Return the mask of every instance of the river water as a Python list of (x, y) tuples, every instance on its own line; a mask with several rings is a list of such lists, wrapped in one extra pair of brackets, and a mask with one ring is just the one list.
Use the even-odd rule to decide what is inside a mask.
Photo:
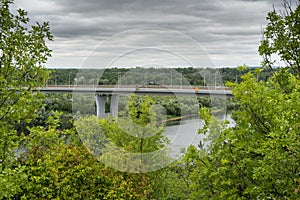
[[(182, 150), (185, 149), (191, 145), (198, 147), (198, 145), (201, 140), (204, 145), (203, 138), (204, 140), (205, 136), (201, 134), (202, 135), (198, 134), (198, 130), (203, 127), (204, 123), (203, 120), (199, 119), (190, 119), (186, 120), (182, 120), (176, 123), (167, 125), (163, 134), (170, 140), (170, 144), (168, 146), (171, 150), (170, 154), (169, 155), (174, 158), (180, 156)], [(233, 126), (236, 124), (235, 123), (231, 117), (231, 115), (225, 115), (227, 116), (219, 117), (219, 118), (228, 120), (230, 122), (228, 126)]]

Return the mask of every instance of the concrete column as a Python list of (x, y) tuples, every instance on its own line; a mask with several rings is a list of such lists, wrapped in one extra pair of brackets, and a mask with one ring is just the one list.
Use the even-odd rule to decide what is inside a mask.
[(104, 118), (105, 118), (105, 111), (106, 97), (107, 96), (103, 95), (102, 96), (98, 94), (95, 95), (96, 103), (96, 109), (97, 117)]
[(110, 114), (111, 118), (117, 117), (118, 115), (118, 107), (119, 95), (116, 95), (114, 94), (110, 96)]

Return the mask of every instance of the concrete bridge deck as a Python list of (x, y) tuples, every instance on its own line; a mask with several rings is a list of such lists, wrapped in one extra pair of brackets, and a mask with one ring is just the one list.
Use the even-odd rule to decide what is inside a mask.
[(50, 86), (35, 88), (34, 91), (39, 91), (43, 93), (59, 93), (94, 94), (96, 103), (96, 112), (98, 117), (105, 118), (105, 111), (106, 99), (109, 98), (110, 100), (110, 116), (115, 118), (118, 114), (118, 106), (119, 96), (122, 95), (138, 94), (139, 95), (154, 95), (177, 96), (194, 96), (221, 97), (233, 97), (232, 92), (224, 87), (201, 87), (173, 86), (166, 86), (156, 85), (152, 86), (146, 85), (147, 86), (125, 85), (75, 85), (66, 85), (62, 86)]
[(79, 93), (94, 94), (113, 95), (111, 94), (118, 95), (126, 95), (134, 93), (134, 94), (147, 95), (156, 95), (175, 96), (173, 95), (180, 96), (194, 96), (192, 95), (201, 96), (206, 96), (233, 97), (232, 91), (224, 87), (205, 87), (195, 88), (184, 86), (145, 86), (123, 85), (122, 86), (116, 85), (117, 86), (111, 85), (97, 85), (99, 86), (91, 85), (67, 85), (63, 86), (50, 86), (35, 88), (35, 91), (39, 91), (43, 93)]

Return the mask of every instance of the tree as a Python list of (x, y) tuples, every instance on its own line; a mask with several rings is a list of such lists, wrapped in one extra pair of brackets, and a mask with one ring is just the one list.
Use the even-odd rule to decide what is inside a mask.
[(296, 8), (294, 10), (291, 1), (283, 0), (283, 6), (284, 10), (279, 12), (274, 9), (271, 13), (270, 11), (267, 16), (268, 24), (264, 32), (264, 37), (259, 48), (259, 52), (263, 57), (263, 61), (262, 65), (268, 68), (272, 68), (276, 61), (273, 57), (274, 55), (278, 55), (283, 62), (296, 74), (300, 77), (300, 53), (299, 49), (300, 43), (300, 1), (296, 0), (295, 3)]
[(43, 66), (51, 52), (46, 44), (46, 40), (52, 40), (52, 36), (49, 31), (49, 23), (36, 24), (28, 28), (29, 19), (26, 11), (19, 9), (15, 15), (10, 12), (10, 6), (14, 0), (1, 0), (0, 3), (0, 178), (0, 186), (5, 188), (4, 192), (1, 197), (8, 197), (20, 190), (20, 182), (27, 176), (23, 172), (23, 168), (16, 164), (15, 154), (21, 140), (20, 133), (15, 130), (15, 126), (23, 120), (30, 122), (35, 116), (35, 112), (41, 104), (40, 98), (43, 96), (38, 93), (34, 94), (32, 91), (35, 87), (43, 85), (49, 74)]
[(50, 55), (50, 51), (46, 45), (46, 40), (52, 40), (52, 36), (49, 31), (49, 24), (47, 23), (33, 25), (31, 29), (26, 28), (30, 18), (26, 18), (27, 12), (23, 10), (19, 9), (16, 16), (10, 13), (9, 6), (14, 1), (6, 0), (1, 0), (0, 41), (1, 39), (0, 47), (2, 54), (0, 60), (1, 67), (0, 70), (1, 97), (0, 106), (0, 114), (1, 124), (6, 125), (13, 124), (23, 119), (32, 119), (31, 113), (40, 105), (35, 105), (38, 96), (32, 93), (33, 89), (38, 86), (42, 86), (48, 77), (48, 72), (43, 66)]
[[(196, 164), (196, 168), (190, 177), (193, 183), (191, 189), (191, 196), (196, 199), (200, 198), (225, 199), (250, 199), (259, 198), (264, 199), (268, 198), (275, 199), (295, 199), (299, 195), (297, 191), (297, 181), (299, 178), (299, 162), (300, 158), (298, 153), (300, 149), (299, 134), (299, 114), (300, 85), (299, 80), (293, 75), (287, 74), (289, 82), (289, 87), (293, 87), (293, 92), (287, 94), (282, 92), (280, 85), (276, 80), (276, 76), (269, 79), (267, 83), (257, 81), (254, 75), (248, 73), (242, 77), (243, 81), (234, 89), (234, 95), (239, 104), (240, 108), (233, 116), (236, 122), (236, 127), (217, 130), (219, 137), (213, 142), (210, 151), (204, 156), (198, 152), (188, 155), (196, 157), (192, 162)], [(210, 119), (205, 121), (210, 124)]]
[[(51, 52), (46, 45), (46, 40), (52, 40), (48, 23), (38, 24), (28, 28), (29, 20), (26, 16), (26, 12), (19, 9), (16, 15), (11, 14), (9, 7), (13, 2), (9, 0), (1, 0), (0, 21), (0, 40), (1, 60), (0, 71), (0, 149), (0, 199), (42, 199), (68, 199), (130, 199), (145, 198), (151, 191), (148, 174), (134, 174), (118, 171), (100, 164), (85, 148), (80, 142), (75, 142), (68, 139), (73, 136), (78, 139), (74, 134), (74, 130), (60, 130), (59, 126), (60, 122), (58, 112), (48, 116), (44, 126), (27, 126), (26, 136), (23, 129), (16, 129), (23, 124), (29, 124), (36, 116), (36, 112), (42, 104), (41, 100), (43, 96), (38, 93), (33, 93), (33, 89), (38, 86), (42, 86), (50, 75), (43, 66)], [(135, 152), (147, 152), (163, 147), (164, 139), (161, 134), (162, 130), (156, 131), (154, 136), (149, 138), (117, 137), (126, 135), (114, 122), (108, 122), (103, 125), (107, 130), (106, 134), (112, 143), (116, 144), (123, 143), (120, 147)], [(157, 128), (156, 121), (151, 119), (156, 116), (150, 107), (153, 102), (149, 99), (141, 100), (135, 109), (134, 101), (139, 98), (134, 98), (128, 108), (128, 112), (134, 122), (140, 126), (137, 132), (142, 135), (150, 133)], [(91, 136), (95, 137), (95, 133), (91, 132)], [(99, 120), (90, 119), (98, 122)], [(93, 139), (102, 139), (97, 137)]]
[(20, 123), (21, 120), (31, 121), (34, 117), (34, 113), (41, 104), (41, 94), (35, 94), (31, 91), (38, 86), (42, 86), (44, 82), (48, 77), (48, 72), (43, 66), (51, 52), (46, 45), (45, 39), (52, 40), (52, 37), (49, 31), (48, 23), (34, 25), (30, 30), (27, 27), (29, 20), (26, 16), (27, 13), (23, 10), (18, 10), (17, 15), (10, 14), (9, 5), (14, 1), (6, 0), (1, 0), (0, 23), (0, 41), (1, 39), (0, 48), (2, 53), (0, 59), (0, 83), (1, 87), (0, 94), (0, 110), (1, 142), (2, 149), (0, 159), (5, 160), (7, 142), (11, 140), (7, 139), (11, 135), (15, 135), (12, 130), (16, 124)]
[(268, 14), (269, 23), (265, 33), (265, 40), (263, 40), (259, 50), (264, 57), (263, 65), (270, 68), (275, 63), (271, 59), (272, 54), (278, 54), (282, 60), (286, 62), (289, 67), (278, 70), (266, 82), (258, 81), (256, 77), (260, 71), (244, 73), (241, 77), (242, 81), (238, 84), (234, 83), (228, 84), (234, 88), (233, 93), (235, 99), (239, 105), (239, 109), (232, 116), (236, 123), (235, 127), (225, 128), (223, 122), (215, 124), (216, 120), (205, 112), (201, 112), (202, 119), (204, 119), (206, 124), (203, 129), (212, 139), (208, 150), (189, 150), (185, 157), (185, 166), (193, 166), (192, 173), (185, 175), (191, 184), (188, 188), (191, 192), (188, 198), (197, 199), (299, 199), (300, 161), (300, 130), (300, 104), (299, 43), (299, 2), (294, 10), (285, 2), (284, 6), (285, 10), (281, 16), (274, 11)]
[(115, 122), (106, 122), (102, 125), (109, 142), (106, 145), (106, 151), (100, 158), (112, 167), (120, 168), (118, 170), (137, 173), (142, 172), (144, 173), (158, 168), (150, 163), (162, 163), (162, 160), (166, 162), (168, 157), (164, 151), (167, 141), (166, 137), (162, 135), (163, 130), (164, 130), (159, 121), (159, 109), (155, 111), (154, 101), (149, 97), (131, 95), (124, 112), (121, 112), (118, 118)]

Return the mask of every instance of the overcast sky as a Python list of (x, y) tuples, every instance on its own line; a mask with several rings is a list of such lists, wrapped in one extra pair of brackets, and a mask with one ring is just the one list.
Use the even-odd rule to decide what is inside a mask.
[(26, 9), (33, 23), (37, 21), (49, 21), (55, 41), (48, 44), (53, 51), (53, 55), (46, 67), (77, 67), (88, 66), (92, 67), (137, 66), (186, 66), (215, 67), (235, 66), (246, 64), (252, 66), (260, 66), (261, 58), (257, 52), (258, 46), (262, 37), (262, 30), (266, 23), (265, 19), (268, 12), (272, 10), (273, 6), (280, 8), (281, 0), (163, 0), (86, 0), (82, 1), (74, 0), (15, 0), (15, 7)]

